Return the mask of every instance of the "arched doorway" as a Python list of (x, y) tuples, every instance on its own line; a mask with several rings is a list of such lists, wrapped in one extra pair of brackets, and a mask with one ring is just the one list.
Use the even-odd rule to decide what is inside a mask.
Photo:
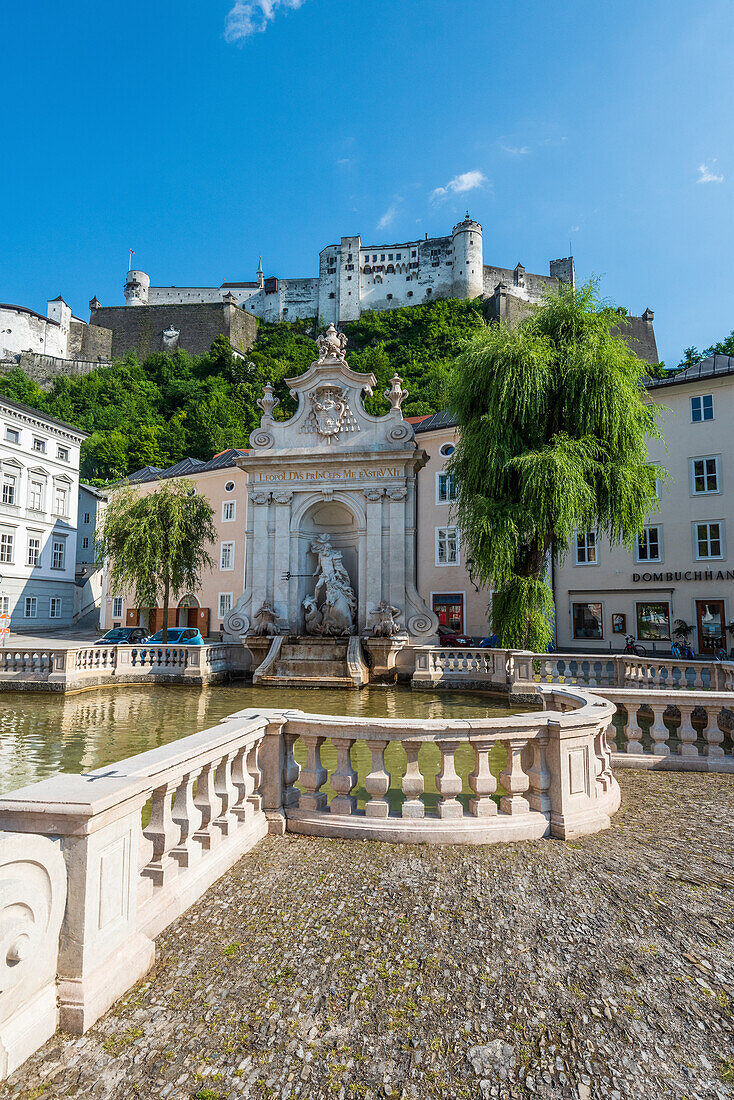
[(199, 622), (198, 613), (200, 605), (196, 597), (191, 594), (186, 594), (179, 602), (177, 612), (177, 618), (176, 625), (179, 627), (195, 627), (199, 626)]

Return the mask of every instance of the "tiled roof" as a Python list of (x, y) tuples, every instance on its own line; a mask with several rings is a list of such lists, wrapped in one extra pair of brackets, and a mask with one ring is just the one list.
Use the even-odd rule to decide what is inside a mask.
[(704, 381), (711, 378), (734, 374), (734, 356), (716, 354), (675, 373), (671, 372), (666, 378), (652, 378), (646, 380), (646, 387), (652, 388), (697, 381)]
[(124, 481), (131, 483), (141, 483), (178, 477), (192, 474), (234, 467), (236, 458), (249, 452), (245, 450), (236, 448), (230, 448), (219, 453), (206, 462), (189, 456), (168, 468), (160, 468), (153, 466), (147, 466), (129, 475)]

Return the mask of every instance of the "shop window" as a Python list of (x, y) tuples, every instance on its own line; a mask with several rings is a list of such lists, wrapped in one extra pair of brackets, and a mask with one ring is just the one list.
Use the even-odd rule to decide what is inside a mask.
[(643, 533), (638, 536), (637, 549), (637, 558), (638, 562), (660, 561), (662, 556), (662, 549), (661, 528), (658, 526), (649, 526), (644, 528)]
[(464, 599), (463, 594), (438, 594), (433, 596), (432, 606), (439, 622), (439, 629), (441, 633), (449, 632), (464, 633)]
[(709, 421), (714, 419), (714, 405), (713, 394), (690, 397), (691, 421), (694, 422)]
[(573, 638), (578, 639), (603, 639), (602, 603), (582, 603), (573, 605), (572, 609), (573, 625)]
[(596, 532), (592, 530), (577, 532), (576, 539), (576, 565), (586, 565), (597, 564), (597, 555)]
[(652, 641), (666, 640), (670, 639), (670, 608), (668, 602), (657, 602), (653, 603), (636, 603), (637, 635), (641, 641), (647, 640)]

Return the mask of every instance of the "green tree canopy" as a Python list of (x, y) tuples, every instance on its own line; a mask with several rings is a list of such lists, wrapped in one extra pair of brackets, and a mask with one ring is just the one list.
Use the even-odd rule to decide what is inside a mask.
[(483, 583), (494, 586), (490, 622), (502, 645), (545, 650), (552, 635), (553, 601), (546, 574), (550, 554), (564, 555), (575, 532), (591, 528), (629, 546), (657, 504), (655, 480), (666, 476), (663, 469), (648, 462), (646, 440), (661, 437), (655, 421), (659, 407), (648, 400), (641, 382), (648, 369), (610, 329), (619, 324), (619, 313), (599, 303), (592, 285), (578, 289), (566, 288), (551, 296), (514, 331), (493, 325), (480, 333), (457, 359), (453, 382), (452, 406), (458, 419), (459, 439), (450, 466), (457, 483), (457, 516), (465, 546)]
[(137, 606), (154, 607), (162, 600), (163, 612), (163, 642), (167, 641), (168, 610), (171, 595), (176, 598), (186, 591), (196, 591), (200, 584), (202, 571), (215, 565), (207, 549), (216, 539), (212, 508), (205, 498), (194, 493), (189, 482), (180, 479), (163, 482), (158, 490), (145, 495), (127, 485), (116, 490), (104, 514), (101, 531), (95, 539), (100, 558), (109, 562), (111, 586), (117, 590), (132, 590)]

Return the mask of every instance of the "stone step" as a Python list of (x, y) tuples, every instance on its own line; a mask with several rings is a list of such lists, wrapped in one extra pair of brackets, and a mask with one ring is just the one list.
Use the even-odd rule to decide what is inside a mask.
[(283, 673), (279, 671), (277, 675), (268, 675), (260, 677), (258, 685), (283, 687), (304, 688), (342, 688), (353, 689), (355, 685), (351, 677), (332, 675), (319, 675), (317, 680), (311, 675), (302, 675)]

